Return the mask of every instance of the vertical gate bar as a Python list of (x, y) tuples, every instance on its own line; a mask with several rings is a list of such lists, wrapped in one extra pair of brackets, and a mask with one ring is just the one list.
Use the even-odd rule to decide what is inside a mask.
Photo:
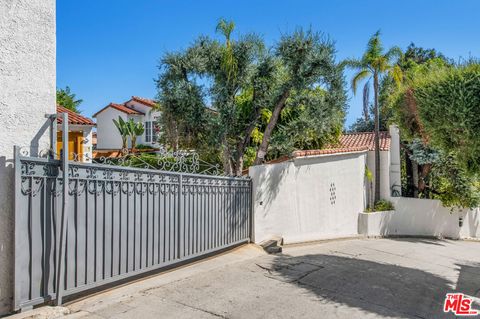
[(55, 261), (57, 261), (57, 269), (56, 298), (56, 305), (62, 305), (63, 291), (64, 268), (63, 261), (64, 263), (65, 247), (65, 243), (67, 220), (68, 188), (68, 126), (68, 113), (62, 113), (62, 145), (63, 149), (62, 153), (63, 193), (62, 203), (61, 222), (60, 228), (59, 249), (59, 258)]
[(179, 186), (178, 195), (178, 204), (177, 211), (178, 209), (177, 228), (177, 257), (178, 259), (182, 258), (183, 250), (183, 243), (184, 245), (183, 235), (184, 233), (182, 227), (182, 221), (184, 220), (183, 215), (183, 206), (184, 206), (182, 202), (183, 198), (183, 188), (182, 190), (183, 184), (183, 175), (179, 173), (179, 183), (178, 188)]

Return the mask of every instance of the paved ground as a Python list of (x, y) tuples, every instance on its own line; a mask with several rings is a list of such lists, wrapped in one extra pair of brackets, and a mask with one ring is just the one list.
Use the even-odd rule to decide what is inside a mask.
[(277, 318), (453, 318), (442, 313), (442, 307), (446, 292), (461, 292), (474, 297), (480, 297), (480, 242), (456, 241), (439, 241), (420, 239), (355, 239), (350, 240), (326, 242), (312, 245), (286, 247), (282, 255), (265, 255), (256, 248), (251, 246), (201, 263), (113, 290), (69, 305), (71, 313), (67, 318)]

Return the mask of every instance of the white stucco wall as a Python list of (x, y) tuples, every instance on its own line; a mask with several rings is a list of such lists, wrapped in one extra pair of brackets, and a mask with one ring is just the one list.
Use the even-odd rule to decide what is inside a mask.
[[(392, 198), (395, 208), (395, 212), (379, 213), (369, 213), (361, 214), (359, 218), (359, 233), (374, 236), (403, 236), (401, 235), (414, 236), (445, 237), (450, 238), (471, 238), (480, 236), (480, 209), (458, 211), (443, 207), (440, 201), (436, 200), (398, 197), (399, 198)], [(463, 226), (459, 227), (459, 217), (463, 218)]]
[(286, 243), (302, 242), (330, 238), (346, 237), (357, 235), (358, 225), (358, 214), (363, 211), (364, 203), (364, 172), (366, 157), (366, 152), (350, 154), (334, 155), (306, 158), (298, 158), (294, 160), (276, 164), (270, 164), (250, 167), (249, 174), (253, 179), (254, 207), (254, 239), (257, 243), (275, 236), (283, 237)]
[[(14, 145), (18, 145), (31, 147), (33, 151), (48, 146), (48, 128), (45, 114), (56, 114), (55, 98), (56, 76), (55, 0), (0, 0), (0, 184), (0, 315), (11, 311), (13, 292), (13, 277), (14, 249), (13, 244), (14, 216), (13, 149)], [(46, 131), (47, 135), (41, 134)]]
[(119, 116), (127, 122), (127, 114), (110, 107), (100, 113), (96, 115), (97, 133), (97, 150), (106, 149), (110, 150), (115, 149), (121, 149), (122, 145), (122, 141), (121, 136), (118, 130), (114, 124), (113, 119), (118, 119)]

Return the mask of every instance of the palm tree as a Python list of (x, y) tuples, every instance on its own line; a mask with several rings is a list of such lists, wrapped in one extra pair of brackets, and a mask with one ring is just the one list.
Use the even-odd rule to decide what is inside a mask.
[(129, 119), (126, 123), (128, 129), (128, 133), (131, 139), (131, 147), (132, 151), (134, 151), (136, 146), (136, 141), (137, 137), (143, 134), (145, 129), (144, 128), (143, 124), (140, 122), (136, 122), (132, 119)]
[(368, 88), (373, 77), (374, 101), (374, 122), (375, 126), (374, 130), (375, 138), (375, 202), (380, 199), (380, 163), (379, 112), (378, 98), (379, 92), (379, 85), (381, 77), (387, 74), (393, 77), (396, 83), (401, 82), (402, 74), (400, 67), (395, 63), (393, 63), (394, 59), (399, 58), (402, 54), (401, 48), (394, 46), (385, 53), (380, 37), (380, 31), (378, 31), (368, 40), (367, 48), (361, 59), (351, 59), (344, 61), (345, 65), (357, 71), (357, 73), (353, 76), (351, 84), (352, 89), (355, 95), (358, 84), (363, 80), (368, 79), (364, 88), (364, 108), (368, 101)]
[(125, 150), (127, 149), (127, 139), (129, 135), (129, 129), (127, 125), (127, 122), (124, 121), (122, 117), (118, 116), (118, 121), (114, 119), (113, 120), (113, 121), (119, 132), (121, 136), (122, 140), (122, 149)]

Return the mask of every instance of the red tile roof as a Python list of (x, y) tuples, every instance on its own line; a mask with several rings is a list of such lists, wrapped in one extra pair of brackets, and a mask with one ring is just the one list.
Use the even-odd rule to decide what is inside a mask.
[[(337, 144), (328, 145), (326, 148), (317, 150), (299, 150), (295, 151), (289, 156), (284, 156), (267, 162), (267, 164), (272, 164), (286, 161), (291, 158), (296, 158), (310, 156), (335, 154), (355, 152), (370, 151), (375, 150), (374, 136), (374, 132), (363, 132), (359, 133), (348, 133), (341, 136)], [(390, 148), (390, 137), (389, 133), (384, 131), (385, 132), (380, 132), (380, 151), (388, 151)]]
[[(68, 115), (68, 120), (69, 124), (74, 125), (90, 125), (92, 126), (96, 124), (90, 119), (72, 111), (66, 108), (59, 105), (57, 105), (57, 114), (63, 113), (67, 113)], [(63, 120), (61, 117), (57, 117), (57, 122), (58, 124), (62, 124)]]
[(349, 147), (331, 148), (316, 150), (304, 150), (294, 151), (291, 156), (295, 158), (302, 157), (320, 155), (336, 154), (341, 153), (359, 152), (368, 150), (368, 147), (364, 146), (359, 146), (361, 147)]
[(134, 115), (143, 115), (145, 114), (134, 109), (128, 107), (122, 104), (110, 103), (110, 104), (100, 110), (93, 115), (93, 117), (95, 117), (100, 113), (106, 109), (111, 107), (117, 110), (127, 114)]
[[(375, 145), (374, 132), (362, 132), (358, 133), (348, 133), (341, 136), (339, 143), (340, 148), (359, 147), (368, 147), (368, 150), (371, 151), (375, 150)], [(390, 136), (388, 132), (382, 131), (380, 134), (380, 151), (386, 151), (390, 149)]]
[(156, 102), (154, 100), (146, 98), (139, 97), (137, 96), (132, 96), (132, 98), (131, 100), (138, 102), (150, 107), (154, 107), (156, 106)]
[[(328, 145), (326, 148), (318, 150), (303, 150), (292, 152), (292, 157), (300, 157), (317, 155), (321, 155), (342, 153), (366, 151), (371, 151), (375, 150), (374, 132), (361, 132), (359, 133), (348, 133), (341, 136), (337, 144)], [(384, 132), (380, 132), (380, 151), (388, 151), (390, 148), (390, 137), (388, 132), (382, 131)]]

